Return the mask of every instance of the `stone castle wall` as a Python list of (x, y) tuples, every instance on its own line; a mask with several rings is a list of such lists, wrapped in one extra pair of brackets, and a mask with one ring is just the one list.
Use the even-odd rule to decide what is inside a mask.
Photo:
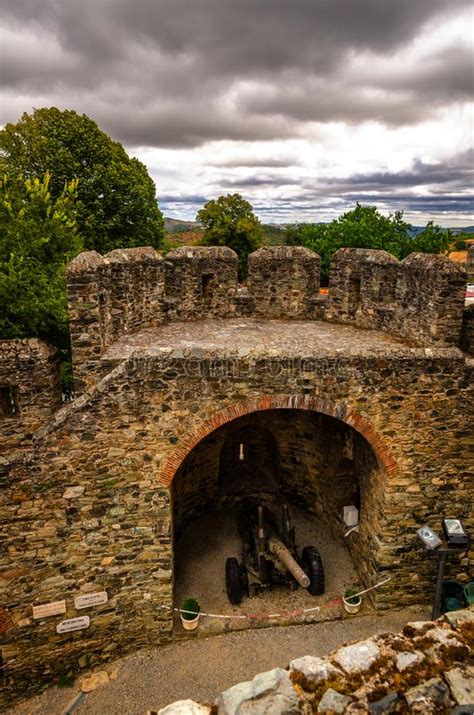
[[(412, 604), (431, 591), (435, 565), (418, 550), (415, 529), (426, 521), (437, 530), (442, 516), (451, 513), (464, 517), (467, 529), (473, 531), (466, 455), (469, 437), (465, 411), (470, 403), (468, 367), (459, 350), (432, 348), (429, 358), (423, 349), (400, 348), (393, 357), (323, 357), (305, 362), (304, 369), (283, 357), (271, 359), (278, 366), (277, 379), (263, 358), (249, 368), (248, 359), (236, 353), (193, 358), (193, 371), (189, 370), (190, 355), (181, 353), (153, 356), (135, 355), (115, 368), (92, 389), (54, 415), (34, 436), (34, 454), (13, 470), (0, 491), (0, 509), (2, 513), (0, 599), (6, 606), (12, 624), (3, 636), (1, 649), (7, 673), (5, 693), (26, 692), (50, 673), (60, 672), (71, 664), (92, 665), (147, 644), (158, 643), (171, 637), (171, 618), (160, 606), (172, 603), (172, 527), (174, 516), (170, 503), (170, 486), (186, 454), (216, 428), (244, 414), (269, 409), (310, 409), (345, 422), (364, 436), (379, 464), (376, 483), (371, 488), (372, 500), (360, 539), (361, 579), (368, 585), (388, 574), (394, 576), (390, 590), (377, 590), (377, 606)], [(60, 620), (89, 615), (91, 625), (77, 632), (57, 634), (55, 629)], [(76, 596), (105, 591), (108, 602), (79, 612), (73, 604)], [(66, 600), (65, 614), (33, 619), (32, 606)], [(469, 561), (454, 560), (450, 567), (455, 577), (467, 571)], [(245, 373), (245, 382), (234, 377)]]
[(400, 262), (387, 252), (367, 249), (343, 248), (334, 255), (331, 267), (329, 301), (325, 318), (341, 322), (348, 322), (360, 327), (386, 331), (416, 345), (459, 345), (466, 288), (466, 273), (463, 267), (442, 256), (413, 253)]
[(0, 475), (10, 461), (16, 459), (16, 451), (30, 445), (33, 434), (61, 405), (61, 395), (58, 376), (56, 354), (54, 349), (37, 339), (0, 341)]
[[(79, 254), (68, 270), (72, 346), (78, 398), (60, 410), (54, 351), (38, 341), (1, 342), (0, 383), (2, 390), (2, 458), (0, 474), (0, 608), (1, 656), (5, 665), (5, 694), (28, 692), (53, 673), (101, 662), (135, 648), (171, 638), (171, 613), (160, 608), (173, 600), (173, 531), (200, 510), (214, 507), (220, 444), (216, 429), (252, 413), (279, 412), (269, 421), (280, 448), (280, 469), (306, 507), (318, 514), (318, 500), (338, 488), (335, 454), (320, 445), (324, 419), (338, 420), (333, 442), (342, 458), (350, 458), (364, 475), (363, 496), (366, 506), (355, 554), (362, 582), (370, 586), (388, 574), (393, 577), (389, 591), (382, 588), (374, 595), (377, 607), (415, 603), (430, 592), (436, 565), (418, 550), (415, 532), (425, 521), (437, 530), (442, 516), (457, 514), (472, 533), (472, 464), (467, 462), (472, 404), (472, 361), (457, 348), (461, 326), (464, 274), (436, 257), (412, 257), (401, 263), (386, 254), (346, 249), (335, 255), (328, 301), (317, 296), (319, 258), (305, 249), (264, 248), (252, 256), (247, 290), (237, 285), (237, 257), (226, 248), (177, 249), (164, 259), (150, 248), (115, 251), (103, 257), (93, 252)], [(300, 319), (320, 318), (404, 335), (405, 343), (382, 337), (388, 346), (371, 349), (353, 330), (353, 344), (306, 351), (305, 340), (287, 355), (259, 344), (254, 352), (239, 349), (238, 344), (218, 349), (161, 349), (157, 327), (169, 321), (204, 320), (208, 315), (223, 320), (233, 317)], [(118, 338), (151, 329), (154, 349), (110, 355), (107, 350)], [(451, 562), (450, 575), (463, 578), (474, 562), (473, 551)], [(62, 614), (33, 618), (33, 606), (66, 601)], [(75, 597), (106, 592), (107, 601), (83, 610), (76, 608)], [(57, 633), (58, 623), (87, 615), (91, 622), (79, 631)], [(418, 290), (417, 312), (405, 308), (410, 294)], [(300, 412), (319, 413), (312, 425)], [(196, 478), (196, 473), (214, 472), (207, 482)], [(210, 449), (190, 452), (204, 440)], [(287, 410), (291, 415), (291, 427), (284, 425)]]
[(299, 247), (276, 246), (262, 248), (250, 255), (248, 285), (244, 290), (237, 282), (237, 255), (226, 247), (195, 247), (174, 249), (164, 259), (152, 248), (116, 250), (103, 257), (94, 252), (80, 254), (70, 265), (68, 273), (69, 304), (73, 358), (78, 394), (101, 377), (100, 358), (110, 344), (120, 336), (166, 322), (244, 316), (295, 319), (323, 319), (392, 333), (418, 346), (443, 345), (459, 345), (466, 283), (465, 268), (444, 257), (413, 253), (401, 262), (386, 252), (366, 249), (340, 249), (332, 259), (328, 301), (319, 295), (320, 275), (320, 257), (310, 250)]

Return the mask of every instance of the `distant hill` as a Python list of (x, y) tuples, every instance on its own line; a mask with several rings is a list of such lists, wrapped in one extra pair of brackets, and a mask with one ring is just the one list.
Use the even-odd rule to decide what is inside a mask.
[(194, 221), (185, 221), (168, 217), (164, 217), (164, 223), (165, 231), (169, 233), (181, 233), (183, 232), (199, 230), (201, 227), (199, 223)]

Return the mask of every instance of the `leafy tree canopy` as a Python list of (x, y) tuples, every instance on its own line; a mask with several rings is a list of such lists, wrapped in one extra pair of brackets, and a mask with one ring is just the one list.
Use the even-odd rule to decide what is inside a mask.
[(449, 230), (444, 230), (430, 221), (420, 233), (413, 235), (409, 224), (403, 220), (403, 212), (399, 211), (386, 217), (381, 214), (375, 206), (363, 206), (357, 202), (356, 207), (328, 224), (303, 224), (287, 227), (286, 240), (289, 245), (302, 245), (316, 251), (322, 258), (322, 279), (327, 282), (331, 257), (340, 247), (352, 247), (382, 249), (401, 259), (413, 252), (438, 253), (447, 251), (453, 238)]
[(65, 185), (75, 179), (79, 179), (76, 189), (77, 195), (76, 218), (78, 231), (87, 250), (96, 250), (103, 254), (114, 248), (148, 245), (158, 248), (163, 236), (163, 217), (157, 205), (154, 184), (144, 165), (136, 159), (129, 157), (120, 143), (114, 141), (89, 118), (70, 110), (62, 111), (54, 107), (35, 110), (32, 114), (25, 113), (17, 123), (7, 125), (0, 132), (0, 173), (22, 179), (41, 179), (49, 172), (49, 190), (53, 201), (61, 196)]
[(229, 194), (214, 200), (208, 201), (198, 213), (196, 219), (202, 223), (205, 229), (203, 241), (205, 245), (226, 246), (234, 250), (238, 254), (239, 275), (242, 279), (247, 273), (247, 259), (249, 254), (260, 246), (262, 238), (262, 229), (259, 220), (255, 217), (251, 204), (244, 199), (240, 194)]
[(50, 190), (51, 178), (47, 172), (43, 179), (35, 178), (23, 179), (3, 176), (0, 183), (0, 339), (41, 336), (58, 347), (67, 348), (68, 342), (66, 280), (66, 268), (68, 263), (82, 248), (76, 220), (76, 204), (77, 180), (67, 182), (58, 196), (54, 198)]

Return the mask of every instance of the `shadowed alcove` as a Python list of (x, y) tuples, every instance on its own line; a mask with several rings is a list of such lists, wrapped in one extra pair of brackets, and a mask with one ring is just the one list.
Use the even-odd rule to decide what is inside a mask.
[[(274, 505), (277, 514), (282, 503), (289, 504), (296, 528), (298, 548), (313, 542), (321, 552), (327, 577), (327, 592), (334, 595), (355, 579), (362, 583), (366, 581), (368, 557), (383, 497), (384, 470), (365, 438), (341, 420), (309, 410), (289, 409), (270, 409), (245, 415), (219, 427), (192, 449), (178, 470), (172, 485), (175, 545), (175, 596), (177, 600), (191, 594), (201, 598), (208, 608), (223, 609), (228, 607), (225, 591), (224, 567), (227, 556), (238, 555), (241, 547), (236, 525), (236, 514), (239, 503), (250, 496), (259, 501)], [(344, 506), (356, 506), (360, 515), (359, 527), (347, 539), (344, 535), (348, 530), (343, 521)], [(300, 598), (308, 600), (313, 598), (300, 589)]]

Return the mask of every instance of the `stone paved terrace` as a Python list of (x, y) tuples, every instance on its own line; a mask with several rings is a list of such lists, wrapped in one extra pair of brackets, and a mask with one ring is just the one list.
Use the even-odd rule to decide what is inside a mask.
[(252, 318), (239, 318), (224, 320), (212, 320), (189, 322), (176, 322), (122, 336), (111, 345), (103, 356), (104, 360), (116, 361), (128, 358), (135, 351), (153, 355), (161, 355), (163, 350), (184, 351), (195, 350), (200, 352), (249, 354), (253, 355), (274, 353), (279, 356), (333, 356), (340, 353), (345, 356), (384, 355), (409, 352), (415, 354), (425, 354), (425, 349), (410, 349), (405, 342), (385, 333), (319, 321), (263, 320)]

